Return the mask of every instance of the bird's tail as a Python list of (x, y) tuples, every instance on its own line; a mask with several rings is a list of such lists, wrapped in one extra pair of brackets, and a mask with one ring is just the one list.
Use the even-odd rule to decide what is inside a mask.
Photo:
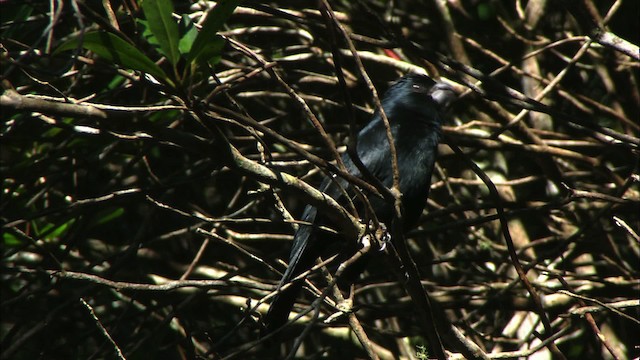
[[(292, 283), (287, 287), (282, 289), (283, 286), (311, 267), (318, 256), (315, 238), (314, 226), (307, 226), (301, 225), (296, 232), (288, 266), (278, 287), (278, 292), (274, 298), (268, 311), (264, 319), (265, 329), (262, 334), (268, 334), (283, 326), (287, 321), (296, 299), (302, 288), (305, 279), (300, 279)], [(316, 209), (308, 206), (303, 215), (303, 220), (313, 223), (315, 219)]]
[(268, 311), (264, 318), (265, 327), (262, 333), (263, 336), (271, 333), (282, 327), (287, 321), (296, 299), (301, 290), (304, 281), (296, 281), (285, 289), (280, 291), (274, 298)]

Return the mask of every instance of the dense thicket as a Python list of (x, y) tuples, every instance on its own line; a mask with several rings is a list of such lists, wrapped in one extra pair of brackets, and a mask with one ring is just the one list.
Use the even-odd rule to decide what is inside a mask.
[[(638, 162), (640, 122), (638, 1), (330, 1), (331, 10), (324, 1), (241, 2), (224, 1), (207, 24), (203, 16), (214, 3), (173, 1), (173, 18), (168, 2), (149, 0), (143, 7), (134, 0), (76, 1), (9, 1), (2, 1), (0, 33), (2, 74), (1, 174), (2, 271), (0, 328), (2, 359), (160, 358), (165, 359), (358, 358), (421, 359), (439, 355), (439, 345), (428, 341), (430, 330), (440, 333), (443, 349), (459, 356), (514, 358), (624, 359), (637, 357), (639, 324), (640, 195)], [(373, 87), (380, 95), (392, 80), (409, 71), (423, 71), (452, 83), (461, 94), (446, 125), (428, 204), (417, 229), (406, 235), (407, 249), (420, 276), (392, 239), (374, 258), (353, 288), (353, 308), (331, 321), (324, 321), (346, 307), (328, 287), (337, 264), (314, 271), (295, 310), (304, 316), (283, 330), (277, 340), (260, 339), (261, 320), (285, 265), (296, 220), (310, 201), (337, 218), (335, 230), (357, 235), (361, 214), (348, 219), (310, 186), (317, 186), (322, 174), (336, 174), (333, 161), (375, 109)], [(433, 322), (425, 321), (426, 309), (420, 281), (432, 303)]]

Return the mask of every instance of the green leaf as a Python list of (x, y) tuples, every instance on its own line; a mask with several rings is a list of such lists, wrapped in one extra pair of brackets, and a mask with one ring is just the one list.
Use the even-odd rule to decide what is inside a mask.
[(100, 212), (92, 221), (92, 225), (103, 225), (119, 218), (125, 214), (125, 208), (119, 207), (114, 209), (107, 209)]
[(84, 48), (92, 51), (104, 59), (109, 60), (125, 68), (145, 72), (160, 80), (164, 81), (173, 87), (173, 83), (162, 69), (149, 58), (132, 45), (113, 34), (105, 32), (90, 32), (70, 40), (64, 43), (57, 48), (54, 54), (64, 51), (73, 49), (77, 49), (79, 45)]
[(197, 60), (197, 61), (202, 62), (206, 62), (212, 65), (216, 64), (220, 61), (221, 57), (222, 51), (226, 42), (222, 37), (217, 35), (212, 39), (211, 39), (206, 49), (205, 49), (201, 53)]
[(23, 241), (14, 235), (10, 233), (5, 231), (4, 233), (3, 231), (3, 245), (7, 247), (11, 247), (23, 245)]
[(161, 53), (162, 53), (162, 48), (161, 50), (160, 45), (156, 37), (153, 33), (150, 28), (147, 20), (143, 19), (136, 19), (136, 22), (141, 26), (143, 30), (142, 35), (145, 40), (156, 49)]
[(222, 48), (219, 43), (214, 43), (220, 39), (216, 37), (217, 32), (221, 29), (226, 21), (240, 2), (240, 0), (222, 0), (217, 3), (215, 7), (208, 11), (207, 16), (201, 29), (194, 41), (187, 59), (190, 63), (194, 61), (203, 61), (208, 62), (211, 58), (211, 56), (216, 55), (211, 47), (216, 47), (219, 55), (219, 52)]
[(495, 9), (494, 9), (492, 4), (487, 2), (488, 3), (481, 3), (477, 6), (477, 10), (478, 18), (483, 21), (488, 21), (494, 18), (495, 18)]
[(184, 34), (184, 36), (180, 39), (179, 44), (179, 49), (181, 53), (185, 55), (189, 54), (192, 48), (194, 42), (198, 34), (198, 30), (188, 16), (186, 14), (182, 16), (181, 25), (182, 26), (187, 29)]
[(180, 55), (178, 47), (179, 40), (178, 27), (176, 22), (172, 19), (173, 7), (171, 0), (143, 0), (142, 5), (143, 11), (148, 22), (148, 25), (158, 42), (163, 54), (167, 57), (170, 62), (174, 65), (178, 62)]
[(34, 222), (32, 224), (37, 236), (48, 242), (57, 240), (58, 239), (67, 232), (71, 225), (75, 224), (75, 219), (71, 219), (65, 223), (59, 224), (47, 223), (42, 226), (38, 226), (38, 224)]
[(123, 76), (121, 75), (117, 75), (113, 77), (106, 87), (106, 89), (110, 91), (119, 88), (126, 80), (127, 79)]
[(67, 232), (71, 225), (75, 224), (75, 219), (72, 219), (67, 222), (53, 228), (54, 229), (48, 229), (52, 231), (45, 237), (45, 240), (55, 240), (57, 239)]

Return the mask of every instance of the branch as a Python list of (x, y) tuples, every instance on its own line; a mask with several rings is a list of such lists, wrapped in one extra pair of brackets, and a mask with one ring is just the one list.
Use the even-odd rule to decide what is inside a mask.
[(0, 106), (5, 107), (5, 106), (15, 110), (22, 111), (38, 112), (48, 114), (75, 117), (88, 117), (107, 118), (107, 114), (103, 111), (91, 106), (80, 104), (73, 104), (50, 101), (30, 98), (22, 95), (11, 89), (7, 89), (0, 97)]

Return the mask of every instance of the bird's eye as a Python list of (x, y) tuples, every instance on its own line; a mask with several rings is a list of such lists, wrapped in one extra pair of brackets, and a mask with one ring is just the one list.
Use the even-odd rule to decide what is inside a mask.
[(414, 84), (413, 83), (412, 88), (416, 90), (421, 90), (422, 87), (421, 86), (417, 84)]

